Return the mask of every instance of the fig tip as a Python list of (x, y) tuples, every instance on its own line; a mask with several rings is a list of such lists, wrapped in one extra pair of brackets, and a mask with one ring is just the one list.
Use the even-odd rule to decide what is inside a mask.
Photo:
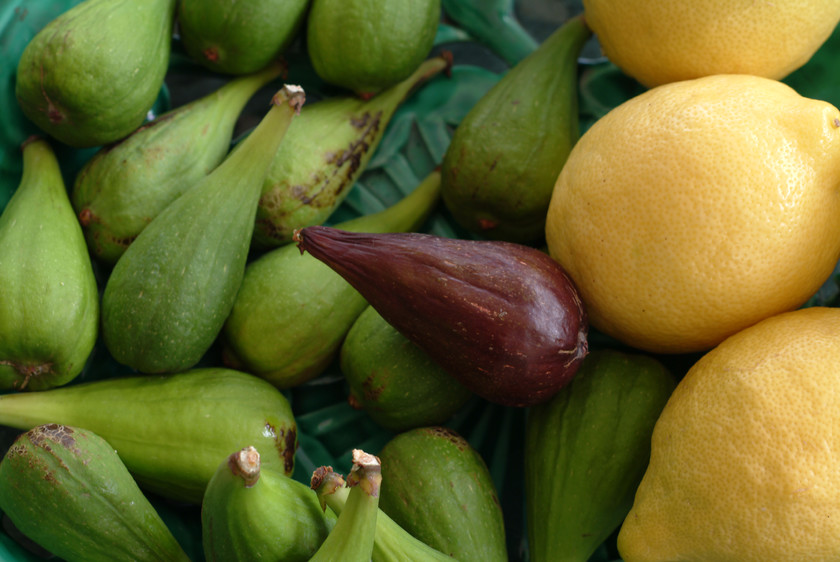
[(305, 93), (303, 88), (299, 85), (285, 84), (282, 88), (274, 95), (271, 102), (272, 105), (280, 105), (283, 103), (288, 103), (294, 110), (296, 114), (299, 114), (301, 109), (305, 102)]

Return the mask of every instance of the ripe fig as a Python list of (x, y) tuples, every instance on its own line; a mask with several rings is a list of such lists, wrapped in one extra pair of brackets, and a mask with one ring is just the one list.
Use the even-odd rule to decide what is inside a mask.
[(463, 385), (489, 401), (507, 406), (529, 406), (546, 401), (570, 381), (587, 352), (588, 320), (574, 283), (559, 264), (546, 254), (531, 247), (503, 241), (461, 240), (420, 233), (392, 233), (378, 234), (351, 232), (324, 226), (310, 226), (294, 234), (299, 248), (324, 262), (350, 283), (391, 325), (421, 347)]

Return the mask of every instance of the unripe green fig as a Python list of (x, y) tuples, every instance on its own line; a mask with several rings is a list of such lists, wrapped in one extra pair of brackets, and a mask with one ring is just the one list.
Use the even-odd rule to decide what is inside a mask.
[(89, 147), (110, 143), (126, 136), (142, 124), (158, 95), (168, 68), (176, 0), (86, 0), (52, 20), (30, 42), (20, 57), (16, 78), (16, 97), (25, 115), (49, 135), (66, 144), (76, 147)]
[(148, 223), (180, 195), (214, 170), (228, 153), (235, 125), (243, 108), (256, 91), (282, 73), (282, 66), (276, 63), (257, 73), (232, 80), (210, 94), (163, 114), (135, 131), (119, 142), (102, 148), (85, 165), (76, 177), (72, 195), (73, 204), (83, 228), (91, 253), (102, 262), (113, 265)]
[(396, 435), (384, 446), (378, 455), (382, 463), (383, 483), (380, 508), (403, 528), (425, 543), (443, 553), (463, 562), (481, 562), (504, 561), (508, 559), (503, 515), (493, 481), (485, 462), (476, 450), (456, 431), (443, 427), (434, 426), (410, 430)]
[(375, 456), (355, 448), (352, 452), (353, 466), (345, 484), (351, 489), (347, 496), (347, 500), (330, 533), (310, 560), (312, 562), (370, 562), (372, 557), (377, 526), (376, 522), (379, 512), (378, 508), (382, 479), (380, 460)]
[[(371, 562), (419, 562), (452, 561), (451, 557), (445, 555), (424, 543), (399, 526), (396, 522), (380, 509), (376, 519), (376, 527), (373, 550), (371, 557)], [(341, 475), (333, 471), (331, 467), (321, 466), (314, 471), (310, 483), (310, 487), (317, 492), (321, 504), (339, 514), (344, 510), (350, 495), (344, 479)]]
[(265, 173), (292, 120), (304, 102), (304, 91), (296, 86), (286, 86), (273, 97), (271, 108), (254, 131), (238, 144), (218, 167), (170, 204), (146, 226), (118, 261), (106, 283), (102, 299), (102, 332), (105, 345), (117, 361), (145, 373), (177, 372), (195, 366), (216, 339), (233, 305), (244, 274), (258, 200)]
[(263, 450), (262, 465), (287, 475), (293, 474), (297, 437), (297, 427), (288, 401), (282, 393), (266, 382), (249, 374), (222, 368), (200, 368), (173, 375), (115, 377), (42, 391), (0, 395), (0, 425), (26, 430), (39, 425), (53, 422), (88, 429), (106, 440), (116, 451), (141, 488), (167, 498), (198, 504), (202, 500), (207, 484), (219, 466), (220, 459), (250, 444)]
[[(301, 256), (295, 245), (289, 244), (266, 253), (248, 264), (240, 289), (222, 332), (223, 353), (227, 365), (250, 372), (267, 380), (279, 388), (289, 388), (314, 378), (326, 368), (338, 353), (343, 339), (357, 317), (367, 306), (365, 299), (342, 278), (312, 256)], [(413, 230), (419, 228), (434, 209), (439, 200), (440, 175), (434, 170), (410, 193), (398, 202), (382, 211), (341, 223), (347, 230), (392, 231)]]
[(316, 73), (326, 82), (348, 89), (363, 97), (370, 97), (408, 77), (429, 54), (432, 47), (441, 15), (440, 0), (313, 0), (307, 22), (307, 51)]
[(99, 294), (90, 257), (70, 202), (54, 152), (46, 140), (34, 136), (23, 145), (23, 173), (20, 184), (0, 217), (0, 347), (0, 388), (38, 390), (65, 384), (81, 373), (96, 341), (99, 322)]
[(298, 247), (327, 264), (353, 286), (388, 322), (427, 353), (452, 376), (477, 395), (500, 405), (525, 407), (546, 401), (572, 379), (588, 349), (588, 322), (584, 305), (572, 280), (558, 263), (536, 248), (503, 241), (465, 240), (420, 233), (372, 233), (350, 232), (335, 227), (311, 226), (296, 232)]
[(300, 115), (292, 124), (266, 175), (257, 213), (254, 241), (258, 246), (275, 247), (290, 242), (295, 229), (325, 222), (345, 199), (356, 181), (363, 172), (379, 145), (387, 126), (399, 106), (422, 84), (451, 66), (451, 59), (447, 54), (424, 61), (412, 75), (369, 101), (347, 96), (329, 98), (304, 107)]
[(340, 366), (350, 391), (349, 401), (352, 406), (364, 410), (380, 426), (393, 431), (402, 431), (418, 427), (443, 424), (466, 403), (473, 394), (452, 377), (425, 352), (387, 323), (373, 307), (369, 306), (357, 319), (347, 334), (340, 350)]
[(309, 487), (280, 472), (261, 466), (259, 451), (252, 445), (233, 453), (222, 462), (208, 484), (201, 506), (202, 539), (205, 557), (209, 561), (228, 562), (262, 560), (281, 560), (285, 562), (306, 562), (314, 555), (334, 525), (336, 517), (332, 512), (322, 510), (316, 495)]
[(278, 60), (302, 26), (310, 0), (180, 0), (177, 10), (177, 18), (181, 41), (188, 55), (197, 62), (212, 71), (235, 75), (255, 72)]
[(465, 228), (486, 238), (523, 243), (538, 243), (544, 236), (546, 214), (557, 176), (579, 136), (577, 59), (584, 44), (591, 34), (581, 16), (568, 21), (541, 44), (539, 48), (507, 72), (473, 107), (456, 128), (442, 164), (442, 197), (453, 218)]
[(631, 508), (636, 490), (648, 464), (653, 427), (675, 386), (675, 380), (663, 364), (648, 356), (601, 349), (593, 352), (584, 360), (574, 380), (548, 402), (531, 408), (526, 423), (525, 456), (526, 511), (530, 558), (534, 562), (586, 562), (598, 547), (622, 522)]
[(0, 465), (0, 508), (23, 534), (51, 553), (69, 562), (176, 562), (190, 562), (187, 556), (153, 507), (143, 494), (113, 448), (103, 439), (89, 430), (52, 423), (38, 426), (19, 436), (7, 451)]

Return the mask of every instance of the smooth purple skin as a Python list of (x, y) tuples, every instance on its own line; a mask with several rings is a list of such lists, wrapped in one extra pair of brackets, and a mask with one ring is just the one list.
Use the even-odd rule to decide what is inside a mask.
[(396, 329), (423, 349), (466, 387), (488, 401), (508, 406), (529, 406), (546, 401), (570, 381), (587, 352), (588, 323), (585, 309), (573, 283), (561, 266), (546, 254), (527, 246), (507, 242), (462, 240), (418, 233), (356, 234), (325, 226), (312, 226), (297, 231), (295, 238), (302, 253), (306, 251), (338, 272)]

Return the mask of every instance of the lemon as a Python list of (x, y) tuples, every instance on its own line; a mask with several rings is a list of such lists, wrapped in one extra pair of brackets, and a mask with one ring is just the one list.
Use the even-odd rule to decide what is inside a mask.
[(654, 428), (649, 466), (636, 492), (634, 503), (618, 534), (618, 551), (626, 562), (659, 561), (805, 562), (840, 559), (840, 368), (840, 308), (807, 308), (771, 317), (728, 338), (694, 365), (671, 395)]
[(732, 334), (767, 317), (801, 306), (829, 276), (840, 257), (840, 112), (829, 103), (805, 98), (778, 81), (746, 75), (720, 75), (662, 85), (627, 101), (597, 121), (576, 144), (557, 180), (547, 214), (546, 235), (549, 252), (574, 280), (587, 307), (592, 327), (638, 349), (666, 353), (706, 351)]
[(605, 55), (623, 71), (649, 87), (675, 81), (717, 74), (750, 74), (775, 79), (781, 79), (804, 64), (828, 38), (840, 19), (840, 3), (836, 0), (784, 0), (772, 2), (749, 0), (694, 0), (687, 2), (668, 0), (583, 0), (586, 21), (597, 37)]

